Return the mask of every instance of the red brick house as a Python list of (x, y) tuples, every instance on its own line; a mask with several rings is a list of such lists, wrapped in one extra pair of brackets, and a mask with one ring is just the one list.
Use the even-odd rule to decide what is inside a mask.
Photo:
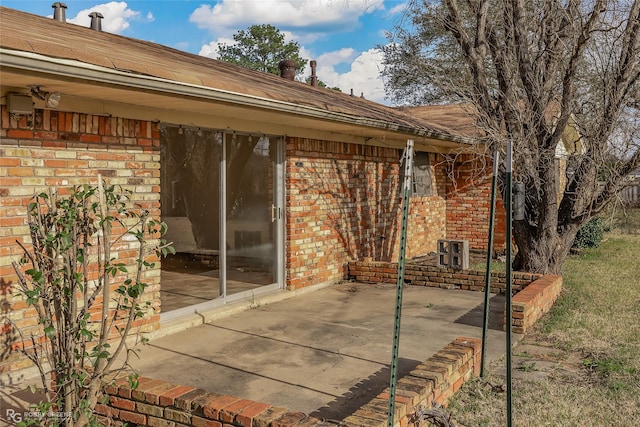
[[(142, 330), (158, 330), (161, 321), (266, 292), (280, 292), (335, 283), (346, 277), (348, 261), (358, 259), (397, 260), (401, 196), (399, 192), (401, 155), (408, 139), (416, 141), (416, 186), (411, 200), (408, 257), (434, 252), (438, 238), (470, 239), (472, 248), (485, 249), (489, 199), (488, 181), (474, 182), (469, 161), (454, 164), (444, 161), (443, 155), (472, 149), (473, 137), (451, 133), (451, 126), (438, 124), (441, 118), (454, 117), (453, 112), (430, 120), (357, 97), (258, 72), (140, 40), (119, 36), (0, 7), (0, 84), (0, 276), (2, 280), (2, 314), (24, 328), (36, 327), (36, 317), (12, 288), (15, 278), (10, 262), (21, 255), (16, 241), (26, 241), (26, 206), (30, 197), (48, 187), (65, 187), (97, 181), (98, 175), (132, 190), (134, 200), (169, 225), (169, 236), (178, 253), (147, 274), (151, 285), (145, 296), (154, 309)], [(26, 361), (9, 356), (0, 361), (0, 373), (27, 366)]]

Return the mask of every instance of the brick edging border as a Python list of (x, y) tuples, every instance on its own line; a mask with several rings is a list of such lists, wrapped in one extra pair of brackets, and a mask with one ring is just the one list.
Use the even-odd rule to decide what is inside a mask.
[[(421, 286), (478, 291), (484, 291), (485, 285), (485, 271), (462, 270), (408, 262), (405, 266), (404, 280), (406, 284)], [(397, 263), (377, 261), (350, 261), (348, 278), (359, 282), (372, 283), (396, 283), (398, 267)], [(513, 272), (513, 289), (519, 291), (523, 289), (536, 279), (541, 278), (541, 274), (521, 272)], [(506, 287), (506, 272), (491, 272), (491, 292), (504, 292)]]
[[(548, 274), (541, 277), (533, 281), (521, 291), (512, 297), (512, 331), (515, 333), (523, 334), (541, 318), (543, 314), (549, 311), (560, 294), (562, 288), (563, 280), (562, 276)], [(504, 324), (506, 328), (506, 312), (504, 318)]]
[[(396, 387), (394, 427), (408, 426), (412, 416), (420, 407), (431, 408), (434, 403), (446, 405), (449, 398), (467, 381), (474, 375), (479, 375), (481, 362), (481, 340), (476, 338), (459, 337), (419, 365), (407, 375), (399, 379)], [(344, 419), (342, 425), (350, 427), (362, 426), (383, 427), (387, 425), (388, 404), (390, 396), (388, 387), (375, 398), (352, 414)]]
[[(107, 403), (97, 405), (95, 411), (99, 415), (101, 423), (106, 426), (117, 426), (127, 422), (142, 426), (172, 427), (177, 425), (193, 427), (221, 427), (225, 426), (252, 427), (335, 427), (335, 423), (329, 423), (300, 412), (291, 412), (286, 408), (248, 400), (237, 397), (208, 392), (194, 387), (174, 384), (141, 376), (137, 388), (132, 389), (125, 378), (118, 380), (113, 386), (107, 387), (105, 391), (109, 398)], [(471, 376), (480, 373), (481, 340), (475, 338), (459, 337), (419, 365), (407, 375), (399, 379), (396, 391), (395, 426), (407, 425), (410, 417), (420, 406), (429, 407), (434, 403), (444, 404)], [(343, 427), (370, 426), (386, 427), (389, 393), (388, 388), (343, 421)]]
[[(513, 289), (518, 292), (512, 298), (512, 324), (514, 333), (524, 334), (545, 313), (549, 311), (562, 289), (562, 276), (517, 272), (513, 272)], [(484, 271), (462, 270), (426, 265), (408, 263), (405, 267), (405, 283), (411, 285), (477, 291), (484, 291), (485, 285), (485, 275)], [(374, 261), (351, 261), (349, 265), (349, 277), (359, 282), (370, 283), (386, 283), (395, 284), (397, 280), (397, 263)], [(497, 292), (506, 293), (506, 274), (502, 272), (491, 272), (491, 292)], [(506, 329), (506, 313), (502, 327)]]

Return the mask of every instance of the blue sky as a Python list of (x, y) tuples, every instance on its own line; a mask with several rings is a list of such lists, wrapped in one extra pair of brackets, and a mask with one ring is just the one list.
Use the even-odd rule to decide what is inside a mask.
[[(383, 83), (379, 76), (382, 56), (375, 46), (386, 42), (385, 34), (399, 21), (406, 6), (406, 0), (206, 0), (169, 0), (85, 1), (65, 0), (67, 22), (89, 26), (89, 12), (98, 11), (104, 15), (103, 30), (130, 37), (151, 41), (189, 52), (215, 58), (218, 42), (231, 43), (233, 34), (254, 24), (271, 24), (283, 31), (288, 39), (299, 42), (303, 58), (318, 60), (318, 77), (330, 86), (338, 86), (344, 92), (364, 93), (364, 97), (385, 104)], [(22, 0), (16, 1), (0, 0), (0, 5), (44, 16), (53, 16), (52, 0)]]

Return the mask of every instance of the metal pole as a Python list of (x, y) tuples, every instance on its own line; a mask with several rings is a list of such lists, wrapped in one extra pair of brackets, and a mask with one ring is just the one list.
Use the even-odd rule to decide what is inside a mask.
[(408, 221), (408, 216), (412, 177), (413, 157), (413, 140), (407, 140), (407, 145), (403, 158), (405, 163), (404, 168), (404, 180), (402, 188), (403, 193), (402, 212), (402, 221), (400, 239), (400, 251), (398, 265), (396, 299), (394, 329), (390, 382), (390, 393), (387, 426), (393, 427), (394, 423), (395, 401), (398, 365), (398, 356), (400, 333), (401, 314), (402, 302), (402, 296), (404, 281), (404, 275), (406, 244)]
[(491, 269), (492, 252), (493, 248), (495, 215), (497, 179), (499, 156), (499, 151), (495, 150), (493, 158), (493, 168), (491, 194), (490, 218), (488, 234), (488, 242), (486, 263), (485, 282), (484, 316), (483, 321), (482, 340), (480, 377), (484, 379), (485, 373), (486, 349), (487, 333), (489, 321), (490, 295)]
[(507, 426), (512, 427), (512, 249), (512, 153), (512, 144), (510, 141), (507, 146), (505, 191), (506, 195), (505, 199), (506, 219), (506, 277), (507, 281), (506, 286), (506, 308), (507, 312), (506, 321), (506, 365), (507, 387)]

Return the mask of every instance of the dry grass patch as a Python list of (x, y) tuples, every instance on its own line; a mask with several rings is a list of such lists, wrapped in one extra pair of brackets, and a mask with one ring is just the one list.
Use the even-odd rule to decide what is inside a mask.
[[(545, 381), (514, 380), (513, 411), (513, 425), (530, 427), (547, 426), (570, 426), (593, 427), (616, 426), (638, 426), (638, 413), (631, 407), (602, 395), (598, 387), (593, 387), (589, 382), (572, 379), (571, 383), (564, 381), (559, 377), (551, 377)], [(491, 375), (484, 381), (477, 379), (466, 385), (463, 390), (450, 405), (449, 409), (453, 412), (453, 418), (468, 427), (477, 426), (506, 426), (505, 394), (504, 389), (491, 386), (492, 382), (500, 383), (504, 379), (500, 376)]]
[[(564, 290), (554, 307), (516, 347), (513, 352), (521, 357), (521, 365), (532, 369), (519, 369), (514, 375), (513, 404), (514, 425), (530, 427), (543, 426), (623, 426), (634, 427), (640, 424), (640, 236), (610, 233), (600, 248), (585, 250), (581, 255), (568, 258), (564, 268)], [(467, 384), (455, 395), (450, 404), (453, 417), (466, 426), (506, 426), (506, 394), (504, 390), (504, 360), (489, 367), (487, 380), (477, 379)], [(526, 346), (543, 349), (542, 354), (528, 356), (519, 354), (518, 349)]]

